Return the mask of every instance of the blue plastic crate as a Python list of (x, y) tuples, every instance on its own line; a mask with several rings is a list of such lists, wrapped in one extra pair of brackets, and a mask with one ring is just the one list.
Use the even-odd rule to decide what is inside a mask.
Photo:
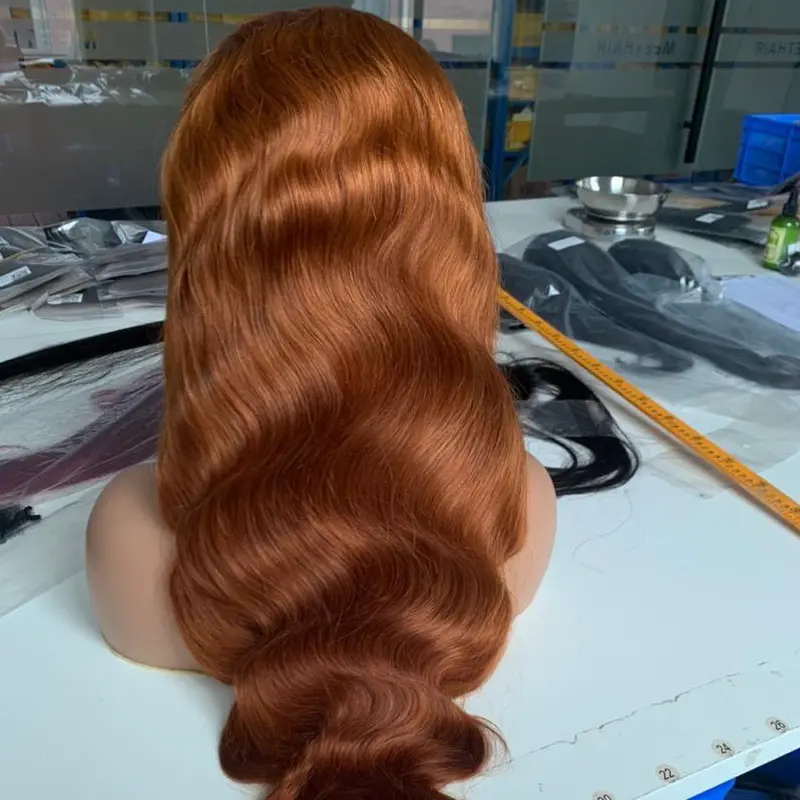
[(800, 785), (800, 750), (788, 754), (753, 771), (750, 776), (757, 781), (785, 790), (796, 790)]
[(794, 115), (749, 115), (744, 119), (741, 144), (735, 178), (740, 182), (748, 185), (770, 187), (778, 184), (794, 174), (800, 172), (800, 114)]
[(732, 780), (715, 788), (694, 797), (690, 800), (724, 800), (729, 794), (733, 788), (735, 782)]

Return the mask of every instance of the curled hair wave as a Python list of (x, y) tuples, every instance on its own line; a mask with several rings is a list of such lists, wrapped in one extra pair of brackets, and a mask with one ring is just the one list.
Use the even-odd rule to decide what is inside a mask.
[(165, 399), (157, 465), (158, 504), (177, 545), (169, 592), (186, 645), (207, 672), (233, 686), (235, 702), (221, 737), (220, 758), (225, 773), (240, 781), (268, 784), (270, 800), (444, 800), (449, 783), (474, 776), (488, 762), (494, 738), (488, 726), (453, 701), (479, 688), (491, 673), (505, 648), (513, 613), (503, 566), (521, 548), (525, 524), (525, 455), (511, 391), (494, 362), (496, 260), (483, 215), (480, 171), (457, 98), (435, 61), (406, 34), (376, 17), (340, 8), (270, 14), (246, 24), (221, 44), (199, 71), (165, 156), (162, 173), (163, 203), (169, 227), (170, 282), (165, 337)]

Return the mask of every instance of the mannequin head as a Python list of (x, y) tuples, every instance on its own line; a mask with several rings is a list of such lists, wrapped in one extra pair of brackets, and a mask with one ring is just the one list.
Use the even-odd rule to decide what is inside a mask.
[(476, 775), (491, 754), (488, 728), (453, 702), (488, 679), (505, 646), (513, 613), (502, 568), (523, 543), (526, 457), (510, 390), (494, 362), (496, 260), (483, 216), (480, 172), (458, 100), (436, 62), (406, 34), (373, 15), (326, 8), (270, 15), (245, 24), (200, 67), (163, 164), (163, 204), (168, 221), (170, 282), (165, 340), (165, 404), (157, 467), (159, 506), (177, 544), (170, 589), (177, 621), (191, 653), (208, 673), (234, 686), (235, 701), (220, 744), (221, 765), (233, 779), (270, 785), (272, 800), (443, 799), (446, 785)]

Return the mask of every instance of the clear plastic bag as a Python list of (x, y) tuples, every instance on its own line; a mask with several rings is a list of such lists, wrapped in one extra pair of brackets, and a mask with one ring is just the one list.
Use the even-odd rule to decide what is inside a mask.
[(757, 221), (749, 214), (732, 212), (722, 207), (703, 210), (663, 207), (657, 215), (658, 223), (685, 233), (729, 242), (756, 248), (762, 248), (766, 245), (768, 237), (768, 224), (763, 221)]
[(162, 389), (161, 346), (155, 345), (138, 350), (106, 357), (60, 371), (5, 384), (0, 411), (0, 507), (31, 507), (35, 509), (52, 494), (76, 490), (103, 479), (120, 470), (153, 457), (162, 414)]
[(65, 321), (101, 319), (117, 317), (122, 317), (124, 313), (123, 309), (115, 300), (101, 298), (99, 294), (100, 287), (93, 286), (76, 291), (72, 290), (43, 298), (39, 298), (32, 309), (34, 315), (40, 318), (55, 321)]
[(57, 266), (36, 264), (33, 259), (5, 259), (0, 262), (0, 309), (6, 310), (19, 307), (41, 295), (47, 285), (65, 278), (79, 282), (86, 278), (80, 267)]
[(166, 245), (164, 240), (155, 242), (123, 245), (115, 249), (101, 252), (89, 258), (87, 269), (98, 282), (126, 276), (134, 276), (166, 270)]
[(137, 275), (166, 270), (166, 239), (161, 236), (152, 236), (154, 231), (163, 232), (163, 223), (146, 227), (137, 223), (98, 220), (84, 217), (48, 226), (45, 230), (48, 241), (69, 248), (83, 258), (84, 269), (98, 282), (117, 277)]
[(0, 311), (18, 307), (25, 302), (22, 298), (34, 298), (40, 294), (43, 287), (58, 281), (81, 281), (87, 278), (84, 262), (75, 252), (64, 246), (48, 242), (44, 229), (29, 227), (16, 228), (3, 226), (0, 230)]
[(774, 210), (777, 202), (772, 190), (728, 182), (694, 183), (670, 183), (670, 193), (665, 207), (689, 209), (705, 209), (722, 208), (728, 212), (760, 215), (763, 211), (772, 216), (780, 211), (780, 205)]
[(166, 297), (166, 239), (163, 233), (165, 223), (153, 222), (146, 226), (136, 223), (79, 218), (40, 228), (0, 228), (0, 311), (30, 310), (38, 316), (53, 320), (92, 319), (121, 316), (127, 306), (164, 306)]
[(0, 106), (39, 105), (56, 107), (112, 105), (154, 107), (178, 102), (190, 76), (191, 69), (144, 65), (139, 67), (90, 64), (64, 64), (55, 69), (21, 69), (0, 73)]
[[(516, 244), (509, 253), (500, 255), (502, 280), (506, 290), (542, 317), (663, 404), (712, 435), (712, 439), (758, 471), (784, 461), (800, 447), (800, 430), (796, 422), (800, 408), (800, 335), (726, 298), (724, 288), (698, 256), (657, 242), (631, 239), (614, 245), (607, 250), (570, 232), (556, 231)], [(507, 332), (521, 326), (504, 314), (501, 328)]]
[(98, 294), (101, 300), (122, 300), (153, 297), (165, 303), (167, 288), (167, 281), (166, 270), (155, 272), (150, 272), (139, 275), (121, 277), (107, 281), (98, 287)]
[[(80, 217), (46, 226), (44, 230), (47, 241), (55, 246), (59, 245), (67, 248), (71, 251), (87, 256), (101, 256), (112, 250), (116, 252), (125, 245), (139, 245), (151, 243), (151, 237), (155, 239), (152, 243), (163, 245), (165, 241), (163, 235), (165, 223), (158, 221), (150, 222), (146, 225), (129, 221), (109, 221), (85, 217)], [(152, 237), (153, 232), (157, 232), (158, 236)]]
[[(0, 409), (0, 544), (77, 493), (98, 489), (98, 484), (121, 469), (153, 458), (162, 415), (162, 382), (161, 347), (155, 345), (81, 362), (29, 378), (3, 382), (4, 403)], [(621, 485), (634, 475), (637, 461), (609, 413), (585, 384), (549, 363), (528, 363), (507, 365), (504, 374), (514, 389), (523, 432), (547, 465), (559, 494), (573, 494)], [(46, 362), (53, 353), (28, 356), (23, 366)], [(86, 343), (68, 351), (71, 358), (85, 351)]]

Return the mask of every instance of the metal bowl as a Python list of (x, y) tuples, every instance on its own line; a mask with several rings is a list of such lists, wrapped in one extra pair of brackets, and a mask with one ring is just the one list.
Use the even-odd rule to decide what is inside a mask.
[(577, 197), (590, 215), (601, 219), (615, 221), (640, 221), (653, 217), (665, 202), (669, 191), (666, 186), (646, 180), (616, 176), (601, 177), (593, 176), (576, 181)]

